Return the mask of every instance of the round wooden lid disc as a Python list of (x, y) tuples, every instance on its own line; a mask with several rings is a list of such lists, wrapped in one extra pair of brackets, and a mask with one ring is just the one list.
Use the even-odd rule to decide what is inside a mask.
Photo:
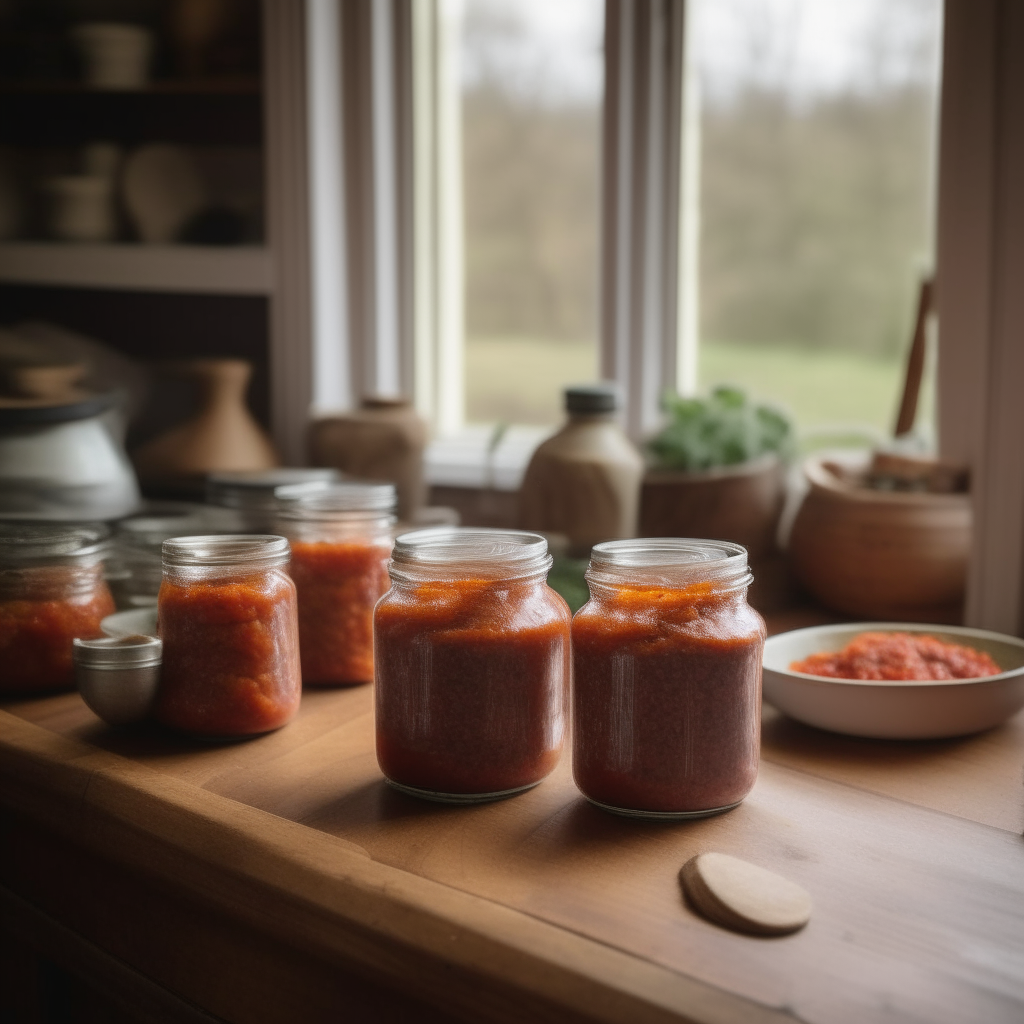
[(800, 886), (768, 870), (727, 854), (708, 852), (693, 857), (681, 868), (680, 879), (685, 895), (694, 909), (712, 922), (733, 930), (758, 935), (782, 935), (801, 929), (811, 917), (812, 903), (809, 893)]

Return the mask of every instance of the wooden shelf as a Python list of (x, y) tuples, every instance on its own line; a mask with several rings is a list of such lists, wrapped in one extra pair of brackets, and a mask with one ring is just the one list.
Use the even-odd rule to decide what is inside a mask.
[(209, 82), (171, 82), (156, 84), (141, 90), (103, 90), (87, 88), (75, 83), (54, 83), (27, 88), (0, 88), (0, 143), (15, 146), (73, 146), (104, 138), (127, 146), (159, 141), (201, 145), (260, 145), (262, 141), (262, 93), (256, 85), (226, 81), (219, 85)]
[(253, 295), (271, 294), (274, 286), (274, 264), (270, 250), (261, 246), (225, 247), (179, 245), (107, 244), (84, 244), (41, 242), (0, 242), (0, 282), (105, 289), (186, 293)]
[(261, 92), (261, 83), (258, 78), (250, 77), (239, 78), (225, 77), (201, 79), (157, 79), (137, 88), (123, 89), (103, 89), (90, 86), (82, 82), (70, 80), (6, 81), (0, 84), (0, 96), (64, 95), (106, 97), (112, 94), (125, 95), (176, 95), (202, 97), (213, 95), (247, 95), (258, 96)]

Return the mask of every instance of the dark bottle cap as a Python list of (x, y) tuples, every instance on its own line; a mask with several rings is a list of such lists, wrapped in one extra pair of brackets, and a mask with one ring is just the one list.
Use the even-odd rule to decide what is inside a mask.
[(573, 386), (565, 389), (565, 409), (570, 414), (597, 414), (615, 412), (618, 407), (618, 388), (613, 383), (602, 383), (598, 384)]

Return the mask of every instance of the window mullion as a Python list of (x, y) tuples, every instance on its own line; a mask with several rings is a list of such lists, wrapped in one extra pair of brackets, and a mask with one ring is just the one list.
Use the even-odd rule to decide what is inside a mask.
[[(657, 427), (661, 394), (668, 388), (693, 386), (696, 290), (694, 286), (696, 243), (695, 228), (684, 223), (684, 214), (695, 212), (693, 175), (696, 171), (696, 160), (684, 161), (685, 5), (679, 0), (607, 0), (606, 10), (602, 275), (602, 373), (620, 383), (625, 397), (627, 430), (637, 439)], [(684, 185), (684, 170), (692, 178)]]

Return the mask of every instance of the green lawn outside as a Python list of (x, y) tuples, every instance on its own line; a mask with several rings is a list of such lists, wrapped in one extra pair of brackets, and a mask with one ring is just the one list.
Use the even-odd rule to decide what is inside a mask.
[[(903, 370), (901, 361), (834, 351), (705, 342), (700, 349), (699, 378), (702, 391), (718, 383), (735, 383), (757, 397), (775, 402), (790, 411), (803, 434), (824, 426), (863, 424), (886, 435), (892, 430)], [(469, 340), (466, 349), (467, 418), (471, 422), (510, 422), (554, 425), (561, 420), (561, 389), (567, 384), (596, 380), (598, 361), (596, 345), (530, 338), (505, 337)], [(931, 401), (925, 394), (919, 423), (928, 417)]]

